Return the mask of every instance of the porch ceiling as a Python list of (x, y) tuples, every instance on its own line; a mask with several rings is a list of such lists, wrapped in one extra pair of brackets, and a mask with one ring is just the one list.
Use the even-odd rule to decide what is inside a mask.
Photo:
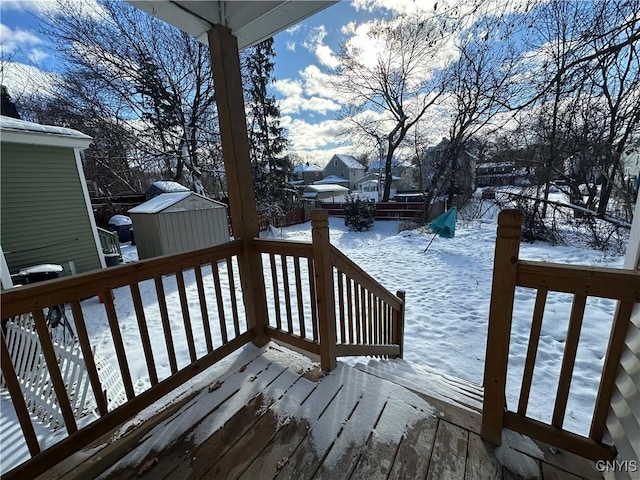
[(333, 4), (337, 1), (224, 1), (207, 0), (203, 1), (167, 0), (126, 0), (132, 5), (178, 28), (184, 32), (193, 35), (200, 42), (208, 44), (207, 32), (216, 24), (221, 24), (229, 28), (237, 38), (239, 50), (251, 46), (295, 24)]

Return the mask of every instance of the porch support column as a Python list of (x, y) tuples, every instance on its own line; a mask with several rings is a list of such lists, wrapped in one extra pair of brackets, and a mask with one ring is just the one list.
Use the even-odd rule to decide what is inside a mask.
[(259, 230), (250, 156), (237, 39), (226, 26), (215, 25), (208, 33), (217, 107), (229, 202), (231, 221), (234, 237), (244, 239), (244, 252), (239, 258), (239, 267), (248, 328), (255, 328), (256, 337), (253, 342), (260, 347), (269, 340), (265, 328), (268, 322), (265, 289), (261, 256), (254, 247), (253, 239), (259, 237)]

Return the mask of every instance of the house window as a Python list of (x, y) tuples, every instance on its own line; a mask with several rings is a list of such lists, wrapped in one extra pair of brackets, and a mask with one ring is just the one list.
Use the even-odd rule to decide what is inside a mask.
[(334, 160), (334, 166), (338, 166), (338, 160), (336, 157)]

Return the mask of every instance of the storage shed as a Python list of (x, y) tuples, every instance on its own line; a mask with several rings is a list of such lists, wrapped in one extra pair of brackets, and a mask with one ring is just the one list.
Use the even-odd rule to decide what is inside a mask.
[(194, 250), (228, 242), (230, 238), (228, 222), (227, 209), (225, 205), (190, 191), (184, 192), (164, 193), (128, 211), (129, 215), (132, 219), (139, 259), (142, 259)]
[(58, 264), (63, 266), (68, 274), (92, 271), (105, 266), (104, 256), (98, 235), (79, 153), (88, 147), (92, 139), (81, 132), (67, 128), (38, 124), (0, 115), (0, 241), (10, 273), (16, 273), (21, 269), (38, 264)]

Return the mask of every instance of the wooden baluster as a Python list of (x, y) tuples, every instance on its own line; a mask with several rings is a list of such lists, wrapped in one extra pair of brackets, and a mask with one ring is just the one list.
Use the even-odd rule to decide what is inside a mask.
[(333, 276), (333, 268), (331, 259), (328, 220), (328, 213), (323, 210), (313, 210), (312, 215), (312, 239), (315, 277), (317, 289), (317, 299), (320, 334), (321, 367), (326, 371), (331, 371), (337, 366), (336, 353), (336, 330)]
[(367, 291), (366, 298), (367, 309), (368, 331), (368, 339), (367, 344), (370, 345), (374, 344), (374, 335), (375, 335), (373, 314), (372, 307), (373, 307), (372, 303), (373, 303), (372, 293), (369, 291)]
[(175, 273), (183, 320), (191, 363), (197, 359), (196, 355), (195, 344), (192, 327), (188, 303), (186, 295), (186, 289), (183, 274), (181, 270), (180, 270)]
[(359, 285), (354, 279), (354, 300), (355, 316), (356, 338), (356, 344), (362, 344), (362, 338), (363, 338), (361, 330), (361, 316), (360, 311), (361, 313), (360, 300), (359, 289), (360, 289)]
[(129, 367), (120, 330), (111, 290), (107, 290), (103, 292), (104, 303), (111, 332), (119, 368), (127, 397), (128, 400), (134, 399), (135, 395)]
[(108, 410), (106, 398), (104, 394), (97, 370), (84, 319), (80, 303), (77, 301), (72, 301), (70, 304), (79, 344), (81, 348), (82, 353), (90, 383), (92, 388), (98, 411), (101, 416), (106, 414)]
[(200, 307), (203, 326), (207, 351), (210, 354), (213, 350), (213, 345), (207, 305), (201, 266), (197, 266), (194, 268), (198, 294)]
[(240, 334), (239, 319), (237, 303), (237, 297), (235, 285), (233, 265), (231, 257), (227, 257), (226, 261), (230, 295), (231, 299), (232, 315), (235, 335), (237, 338)]
[(0, 364), (3, 376), (9, 393), (30, 454), (34, 456), (41, 451), (33, 425), (31, 421), (30, 414), (27, 408), (17, 375), (12, 362), (3, 331), (0, 328)]
[(301, 274), (300, 263), (300, 257), (296, 256), (294, 259), (294, 269), (296, 288), (296, 294), (298, 310), (298, 315), (300, 334), (301, 338), (306, 338), (305, 322), (304, 309), (304, 304), (302, 292)]
[(224, 345), (228, 343), (228, 337), (225, 314), (222, 293), (220, 281), (219, 270), (216, 260), (211, 264), (214, 283), (214, 287), (216, 296), (216, 302), (218, 311), (219, 323), (221, 331), (222, 344)]
[(512, 316), (518, 266), (518, 257), (521, 233), (522, 213), (517, 210), (506, 210), (499, 213), (495, 252), (491, 299), (490, 304), (489, 321), (484, 378), (484, 394), (481, 435), (484, 440), (500, 446), (506, 400), (505, 390)]
[(345, 312), (345, 308), (343, 278), (343, 273), (337, 270), (337, 278), (338, 300), (339, 317), (340, 329), (340, 343), (346, 343)]
[(564, 420), (571, 380), (575, 363), (575, 360), (586, 302), (586, 296), (582, 295), (575, 295), (570, 316), (569, 325), (566, 338), (562, 364), (552, 420), (552, 425), (561, 429)]
[(360, 295), (361, 324), (362, 338), (362, 344), (368, 344), (368, 335), (367, 322), (366, 299), (366, 293), (365, 288), (361, 285), (359, 285)]
[(525, 363), (522, 386), (519, 399), (518, 410), (518, 415), (526, 416), (526, 412), (531, 386), (536, 357), (538, 348), (543, 316), (547, 295), (547, 289), (539, 289), (537, 293), (532, 322)]
[(283, 280), (283, 284), (285, 304), (285, 308), (287, 319), (287, 330), (289, 334), (293, 334), (292, 312), (291, 299), (289, 283), (288, 271), (288, 267), (286, 257), (283, 253), (281, 256), (281, 261)]
[(353, 310), (352, 287), (351, 289), (352, 282), (350, 278), (346, 275), (346, 294), (347, 298), (348, 326), (348, 339), (349, 343), (354, 344), (354, 328), (353, 323), (354, 319)]
[[(158, 383), (157, 373), (148, 330), (141, 296), (138, 283), (133, 283), (130, 286), (137, 321), (141, 337), (147, 368), (152, 386)], [(76, 314), (74, 310), (74, 318)]]
[(163, 329), (171, 373), (174, 374), (178, 371), (174, 345), (172, 336), (172, 332), (167, 309), (166, 300), (163, 283), (161, 277), (155, 277), (154, 279)]
[(403, 359), (404, 337), (405, 302), (406, 294), (404, 290), (397, 290), (396, 295), (401, 301), (401, 307), (399, 311), (394, 311), (394, 315), (393, 324), (396, 331), (396, 335), (394, 343), (399, 344), (400, 350), (398, 357)]
[(318, 335), (318, 319), (317, 310), (315, 277), (313, 266), (313, 258), (307, 258), (307, 262), (309, 283), (311, 306), (312, 323), (313, 339), (314, 342), (317, 342), (319, 338)]
[(277, 330), (282, 330), (281, 309), (280, 305), (279, 292), (279, 288), (277, 270), (274, 254), (269, 254), (270, 261), (273, 290), (276, 326)]

